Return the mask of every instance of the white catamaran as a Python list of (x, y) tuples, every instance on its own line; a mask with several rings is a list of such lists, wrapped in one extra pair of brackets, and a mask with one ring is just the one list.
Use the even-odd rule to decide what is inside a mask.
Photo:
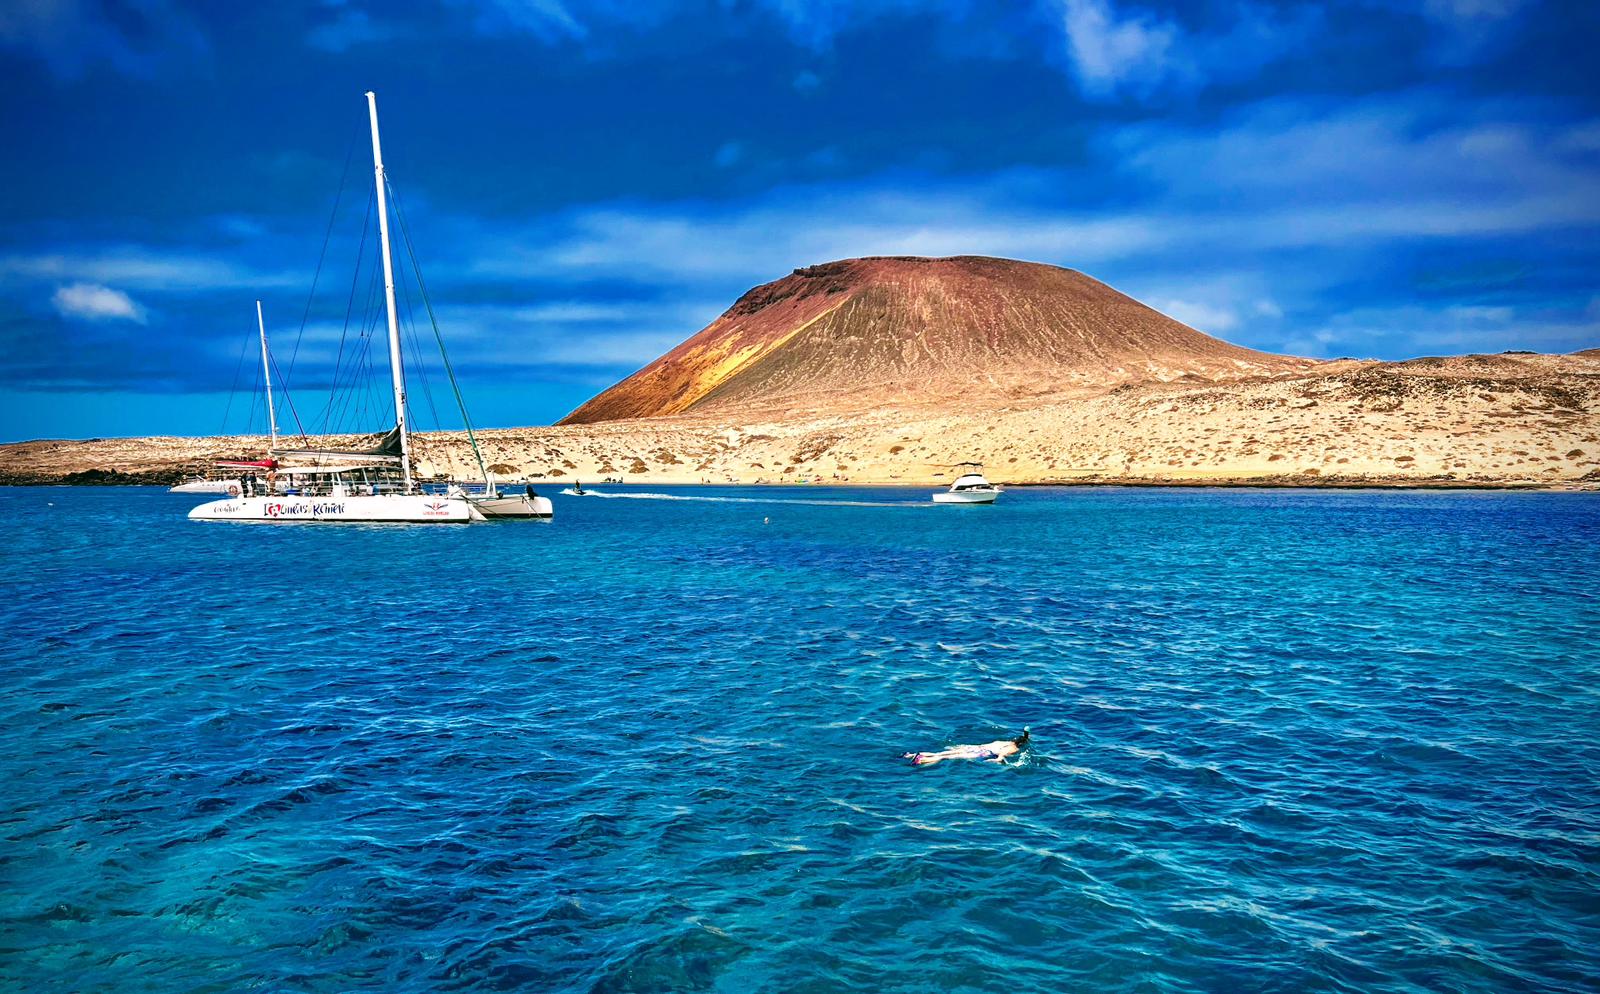
[(496, 517), (553, 517), (552, 503), (544, 497), (499, 497), (490, 489), (491, 500), (469, 496), (455, 487), (443, 495), (424, 492), (413, 478), (404, 373), (389, 228), (386, 176), (382, 160), (375, 93), (365, 93), (369, 111), (386, 308), (389, 358), (395, 416), (394, 426), (373, 449), (351, 451), (301, 450), (274, 451), (271, 455), (312, 460), (308, 466), (270, 460), (263, 495), (233, 497), (200, 505), (189, 512), (189, 518), (199, 520), (269, 522), (349, 522), (464, 523)]

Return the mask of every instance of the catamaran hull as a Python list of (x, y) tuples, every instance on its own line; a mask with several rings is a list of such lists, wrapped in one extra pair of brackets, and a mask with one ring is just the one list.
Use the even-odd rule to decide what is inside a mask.
[(932, 495), (932, 500), (937, 503), (958, 504), (993, 504), (1000, 491), (994, 490), (981, 491), (937, 492)]
[(488, 520), (507, 519), (553, 519), (553, 505), (549, 498), (505, 495), (492, 497), (468, 495), (466, 499)]
[(193, 520), (281, 523), (286, 522), (369, 523), (463, 523), (483, 519), (483, 515), (462, 498), (425, 495), (357, 495), (338, 497), (266, 497), (236, 498), (205, 503), (190, 511), (188, 517)]

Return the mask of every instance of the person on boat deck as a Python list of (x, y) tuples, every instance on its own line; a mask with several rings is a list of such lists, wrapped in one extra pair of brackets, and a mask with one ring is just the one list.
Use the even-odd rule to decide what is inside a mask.
[(530, 499), (534, 498), (537, 496), (531, 483), (526, 486), (526, 496)]
[(905, 753), (901, 758), (910, 760), (913, 765), (930, 765), (949, 759), (980, 760), (1002, 763), (1009, 757), (1019, 754), (1030, 742), (1030, 731), (1026, 726), (1021, 735), (1013, 739), (1002, 739), (979, 745), (959, 745), (937, 752), (927, 752)]
[(244, 492), (244, 496), (249, 497), (254, 496), (255, 481), (255, 477), (253, 473), (245, 473), (241, 481)]

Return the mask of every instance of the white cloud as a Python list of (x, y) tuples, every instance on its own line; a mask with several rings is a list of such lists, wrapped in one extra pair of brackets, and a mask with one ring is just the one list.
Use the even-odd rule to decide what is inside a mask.
[(1225, 334), (1239, 326), (1239, 315), (1229, 308), (1193, 301), (1178, 299), (1157, 300), (1151, 305), (1161, 312), (1193, 328), (1215, 335)]
[(1325, 244), (1351, 238), (1459, 236), (1587, 225), (1600, 219), (1600, 178), (1573, 143), (1571, 131), (1497, 120), (1470, 122), (1451, 128), (1428, 128), (1431, 100), (1420, 95), (1345, 108), (1330, 114), (1307, 116), (1305, 106), (1279, 100), (1252, 107), (1221, 128), (1179, 129), (1162, 126), (1133, 126), (1111, 134), (1104, 155), (1156, 185), (1169, 211), (1212, 212), (1220, 185), (1246, 192), (1259, 223), (1240, 217), (1256, 244)]
[(658, 300), (636, 301), (589, 301), (576, 299), (536, 304), (493, 304), (446, 306), (439, 310), (440, 323), (455, 362), (520, 366), (563, 366), (576, 368), (641, 366), (701, 329), (725, 309), (729, 301)]
[[(1205, 257), (1334, 248), (1368, 251), (1399, 240), (1458, 240), (1587, 228), (1600, 223), (1600, 177), (1548, 156), (1541, 139), (1525, 135), (1494, 150), (1463, 151), (1460, 134), (1407, 139), (1386, 129), (1360, 128), (1338, 118), (1294, 126), (1291, 139), (1254, 124), (1210, 137), (1177, 132), (1142, 132), (1136, 141), (1111, 142), (1107, 151), (1154, 183), (1143, 198), (1111, 211), (1053, 205), (1047, 191), (1073, 188), (1079, 175), (1071, 171), (1008, 173), (945, 183), (912, 196), (891, 177), (854, 185), (822, 184), (788, 187), (738, 201), (594, 205), (531, 222), (518, 231), (482, 221), (463, 238), (478, 250), (470, 274), (514, 278), (550, 271), (586, 278), (611, 277), (690, 284), (746, 278), (753, 282), (773, 279), (796, 267), (863, 255), (997, 255), (1085, 268), (1161, 255)], [(1317, 149), (1340, 147), (1339, 157), (1379, 163), (1387, 183), (1362, 183), (1346, 167), (1292, 157), (1297, 140)], [(1230, 298), (1235, 313), (1272, 291), (1262, 287)], [(1248, 192), (1219, 209), (1214, 192), (1223, 184)], [(1172, 288), (1165, 297), (1216, 303)], [(1281, 305), (1270, 299), (1256, 314), (1271, 318)]]
[(159, 250), (125, 245), (86, 250), (0, 256), (0, 282), (31, 281), (54, 282), (73, 280), (122, 285), (135, 289), (162, 291), (185, 291), (222, 288), (303, 285), (309, 281), (308, 276), (292, 272), (255, 271), (196, 252)]
[[(477, 9), (477, 25), (479, 30), (491, 34), (498, 34), (507, 29), (528, 34), (549, 41), (571, 39), (582, 40), (589, 35), (589, 27), (575, 16), (567, 5), (557, 0), (489, 0), (480, 4), (469, 0), (456, 0), (457, 4)], [(607, 8), (608, 4), (599, 4), (599, 8)]]
[(1530, 6), (1529, 0), (1422, 0), (1419, 10), (1434, 26), (1437, 34), (1425, 55), (1434, 62), (1449, 65), (1464, 65), (1480, 61), (1486, 53), (1514, 44), (1517, 34), (1517, 22), (1524, 10)]
[(1085, 92), (1095, 96), (1109, 96), (1125, 85), (1147, 89), (1160, 81), (1171, 69), (1170, 54), (1180, 33), (1176, 24), (1146, 15), (1121, 16), (1107, 0), (1063, 0), (1060, 14), (1066, 35), (1067, 51), (1074, 73)]
[(605, 208), (576, 215), (571, 232), (552, 247), (547, 260), (564, 269), (594, 275), (648, 273), (698, 279), (764, 274), (761, 279), (773, 279), (794, 268), (829, 260), (866, 255), (928, 255), (984, 254), (1028, 258), (1069, 258), (1076, 264), (1125, 254), (1158, 238), (1143, 219), (1085, 219), (1044, 212), (1035, 215), (996, 205), (993, 211), (958, 196), (919, 198), (914, 204), (887, 192), (809, 206), (790, 203), (759, 205), (746, 211), (711, 217), (673, 209), (640, 213)]
[[(1375, 261), (1411, 257), (1426, 245), (1463, 248), (1509, 237), (1565, 238), (1600, 226), (1600, 182), (1566, 130), (1489, 116), (1445, 129), (1430, 128), (1432, 99), (1425, 92), (1379, 106), (1358, 105), (1329, 112), (1278, 102), (1257, 105), (1211, 132), (1172, 127), (1128, 126), (1092, 147), (1097, 160), (1070, 170), (1019, 170), (940, 181), (887, 174), (868, 181), (794, 185), (735, 200), (592, 204), (508, 229), (500, 223), (474, 222), (454, 240), (473, 247), (475, 258), (464, 278), (523, 278), (533, 273), (583, 283), (619, 280), (727, 302), (744, 288), (781, 277), (799, 266), (864, 255), (995, 255), (1079, 268), (1205, 331), (1258, 347), (1279, 347), (1293, 338), (1301, 352), (1410, 354), (1462, 345), (1509, 348), (1527, 339), (1521, 326), (1466, 312), (1398, 329), (1378, 349), (1338, 327), (1317, 338), (1328, 301), (1355, 285), (1373, 286)], [(1074, 196), (1086, 176), (1103, 178), (1120, 170), (1128, 195), (1113, 207)], [(1572, 331), (1574, 316), (1554, 313), (1526, 328), (1554, 342)], [(1377, 279), (1376, 294), (1404, 288), (1412, 273), (1394, 272)], [(593, 334), (675, 327), (624, 320)], [(683, 322), (686, 333), (705, 322)]]
[(305, 37), (308, 45), (338, 55), (357, 46), (385, 40), (395, 33), (391, 25), (375, 22), (364, 10), (347, 8), (339, 11), (333, 20), (312, 28)]
[(93, 320), (129, 320), (142, 324), (147, 320), (145, 310), (125, 293), (102, 285), (90, 283), (76, 283), (57, 288), (52, 298), (52, 304), (60, 314), (66, 317)]
[(168, 0), (146, 0), (135, 5), (135, 11), (118, 11), (117, 6), (84, 0), (24, 0), (0, 5), (0, 46), (19, 50), (45, 63), (56, 75), (75, 80), (96, 64), (106, 63), (119, 72), (148, 76), (160, 63), (176, 58), (205, 57), (210, 48), (194, 17)]
[(1323, 23), (1323, 11), (1310, 4), (1282, 9), (1247, 0), (1211, 3), (1206, 9), (1214, 15), (1208, 23), (1189, 31), (1175, 20), (1108, 0), (1035, 0), (1060, 29), (1065, 64), (1084, 95), (1092, 99), (1109, 99), (1129, 96), (1146, 98), (1167, 90), (1193, 90), (1217, 82), (1247, 79), (1269, 63), (1306, 51), (1306, 42)]
[(1311, 356), (1457, 354), (1469, 352), (1494, 353), (1516, 349), (1546, 352), (1564, 352), (1593, 347), (1600, 338), (1600, 322), (1593, 317), (1551, 309), (1452, 305), (1436, 308), (1408, 306), (1357, 308), (1333, 315), (1323, 326), (1286, 344), (1287, 349)]
[(1424, 13), (1431, 18), (1442, 21), (1458, 21), (1474, 22), (1503, 20), (1518, 13), (1529, 4), (1526, 0), (1424, 0), (1422, 7)]

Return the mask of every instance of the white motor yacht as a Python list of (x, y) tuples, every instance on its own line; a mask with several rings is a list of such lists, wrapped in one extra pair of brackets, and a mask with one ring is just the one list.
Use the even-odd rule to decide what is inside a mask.
[(955, 481), (944, 491), (934, 493), (931, 499), (937, 503), (964, 504), (992, 504), (1000, 493), (1000, 489), (989, 482), (981, 473), (981, 464), (974, 462), (957, 463), (956, 468), (962, 471)]

